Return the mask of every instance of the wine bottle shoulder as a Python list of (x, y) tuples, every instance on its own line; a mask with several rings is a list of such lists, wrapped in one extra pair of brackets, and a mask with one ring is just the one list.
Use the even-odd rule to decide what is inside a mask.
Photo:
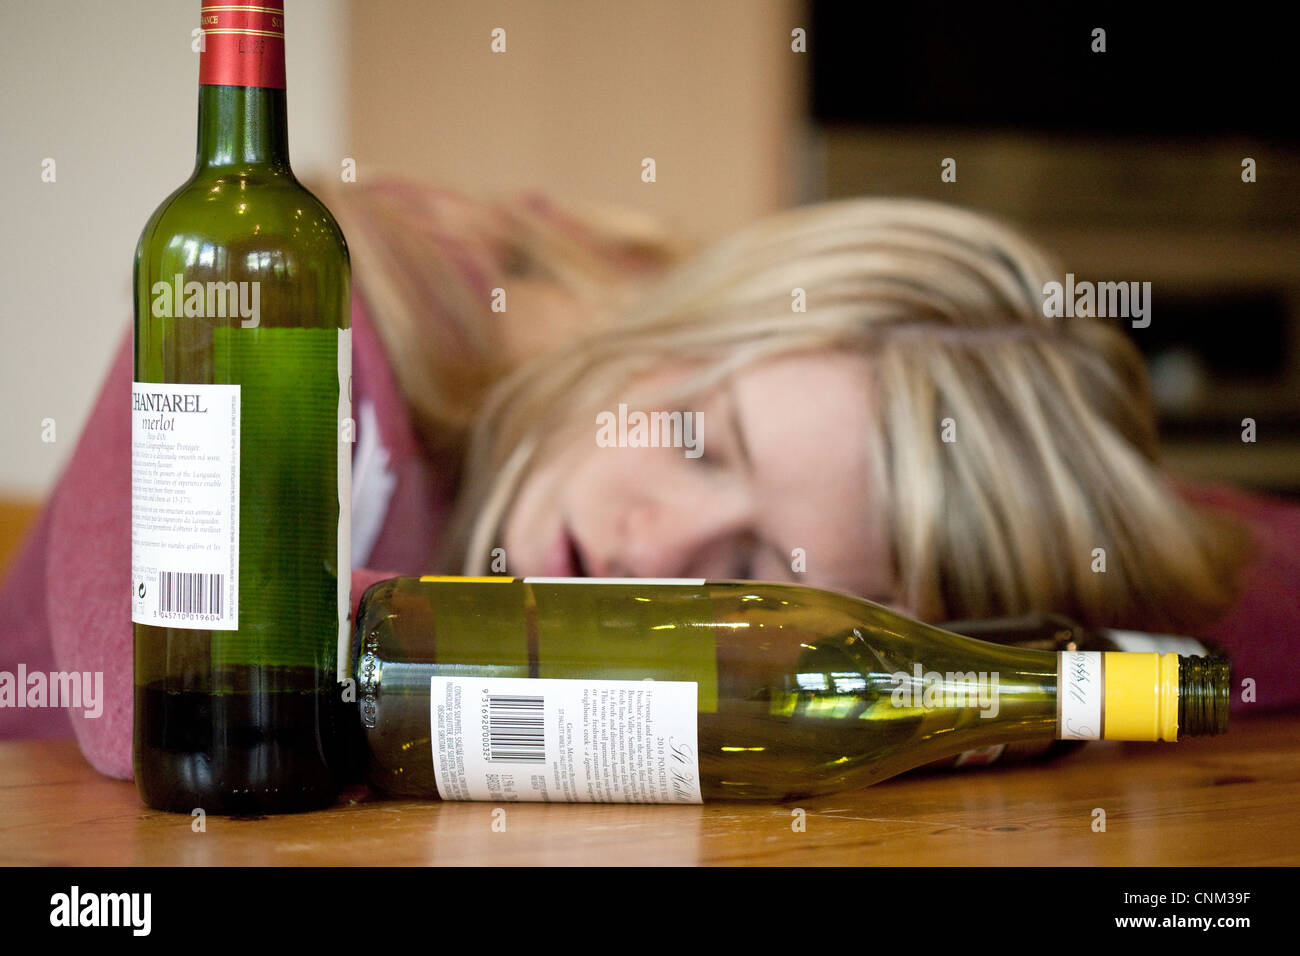
[(236, 246), (244, 256), (255, 251), (293, 250), (316, 261), (338, 262), (346, 267), (349, 259), (346, 241), (335, 217), (321, 201), (289, 173), (251, 167), (191, 177), (160, 204), (144, 226), (137, 249), (137, 259), (167, 248), (182, 248), (188, 243), (209, 247)]
[[(337, 222), (324, 205), (286, 171), (252, 167), (197, 174), (164, 200), (148, 221), (140, 237), (135, 259), (135, 292), (137, 325), (146, 318), (199, 317), (222, 319), (234, 314), (233, 307), (221, 307), (237, 294), (243, 328), (264, 326), (348, 329), (350, 325), (350, 265), (347, 245)], [(160, 327), (154, 337), (165, 334)]]
[(147, 219), (142, 229), (136, 246), (135, 261), (137, 271), (149, 249), (155, 240), (159, 225), (167, 216), (173, 204), (189, 190), (193, 181), (193, 177), (178, 186), (160, 202)]

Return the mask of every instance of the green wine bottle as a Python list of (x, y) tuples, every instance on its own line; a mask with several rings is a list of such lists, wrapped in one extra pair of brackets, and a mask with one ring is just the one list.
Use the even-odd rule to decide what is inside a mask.
[(1226, 731), (1229, 677), (1227, 660), (1152, 653), (1049, 651), (999, 645), (949, 633), (856, 597), (789, 584), (687, 580), (434, 578), (393, 578), (373, 584), (362, 597), (352, 648), (369, 784), (391, 795), (456, 799), (698, 803), (704, 799), (792, 800), (862, 787), (940, 758), (996, 744), (1058, 739), (1168, 740)]
[(342, 233), (328, 210), (296, 180), (289, 164), (286, 119), (283, 16), (281, 0), (263, 0), (255, 5), (202, 4), (197, 164), (191, 177), (162, 203), (146, 223), (136, 250), (132, 456), (132, 616), (134, 632), (134, 771), (141, 799), (156, 809), (243, 814), (303, 810), (333, 803), (340, 787), (342, 706), (337, 682), (347, 677), (350, 598), (351, 345), (348, 253)]

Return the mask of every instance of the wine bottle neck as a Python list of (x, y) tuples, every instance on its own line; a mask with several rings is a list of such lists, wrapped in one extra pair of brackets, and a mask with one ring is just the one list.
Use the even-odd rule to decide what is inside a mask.
[(1231, 686), (1230, 662), (1226, 658), (1180, 656), (1179, 661), (1179, 694), (1178, 717), (1180, 736), (1216, 735), (1227, 731)]
[(284, 24), (282, 0), (258, 0), (254, 4), (232, 5), (213, 0), (204, 0), (201, 11), (197, 169), (233, 166), (266, 166), (282, 172), (289, 172), (288, 140), (285, 103)]
[(288, 140), (284, 90), (255, 87), (204, 85), (200, 87), (196, 165), (200, 169), (234, 166), (262, 165), (285, 171), (289, 170)]
[(1145, 741), (1176, 741), (1182, 737), (1219, 734), (1226, 731), (1230, 682), (1229, 664), (1225, 659), (1182, 656), (1172, 653), (1063, 651), (1059, 655), (1057, 700), (1059, 737), (1063, 739), (1099, 739)]

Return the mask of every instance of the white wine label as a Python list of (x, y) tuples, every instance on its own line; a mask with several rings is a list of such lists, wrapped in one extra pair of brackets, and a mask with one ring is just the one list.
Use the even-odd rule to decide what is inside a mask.
[(587, 680), (536, 678), (433, 677), (431, 685), (432, 756), (438, 793), (444, 800), (647, 803), (702, 803), (698, 764), (697, 717), (698, 685), (694, 682), (641, 680)]
[(350, 675), (351, 547), (351, 492), (352, 450), (355, 439), (355, 424), (352, 418), (352, 364), (351, 329), (340, 329), (338, 336), (337, 361), (339, 388), (338, 411), (338, 468), (337, 477), (338, 499), (337, 552), (336, 566), (337, 576), (338, 628), (337, 681), (346, 682)]
[(1211, 656), (1206, 647), (1194, 638), (1114, 629), (1102, 629), (1100, 633), (1111, 640), (1121, 651), (1145, 653), (1174, 653), (1185, 656)]
[(1063, 651), (1058, 653), (1058, 680), (1057, 699), (1058, 739), (1102, 739), (1104, 731), (1104, 654), (1099, 652)]
[(154, 384), (137, 382), (133, 384), (132, 441), (132, 620), (137, 623), (174, 628), (221, 630), (238, 630), (240, 447), (240, 385)]

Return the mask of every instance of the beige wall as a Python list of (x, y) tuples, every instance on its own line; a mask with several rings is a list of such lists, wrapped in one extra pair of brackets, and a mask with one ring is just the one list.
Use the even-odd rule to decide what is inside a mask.
[[(198, 25), (200, 0), (133, 0), (128, 5), (85, 0), (1, 0), (0, 11), (0, 343), (0, 496), (39, 497), (47, 492), (70, 455), (131, 316), (131, 260), (141, 229), (152, 210), (192, 172), (195, 147), (198, 57), (191, 49), (191, 31)], [(286, 0), (288, 95), (291, 147), (295, 170), (337, 169), (346, 125), (344, 49), (345, 0)], [(41, 182), (41, 163), (46, 156), (56, 161), (56, 182)], [(43, 443), (41, 421), (55, 420), (55, 442)]]
[[(479, 0), (470, 4), (420, 0), (351, 0), (351, 148), (361, 177), (390, 172), (419, 177), (448, 187), (490, 194), (525, 187), (541, 188), (560, 198), (625, 205), (658, 213), (691, 236), (702, 238), (719, 234), (790, 202), (801, 139), (805, 56), (790, 51), (790, 29), (807, 25), (801, 4), (792, 0), (545, 0)], [(641, 182), (641, 160), (648, 155), (657, 162), (657, 183)], [(506, 53), (491, 52), (491, 33), (496, 26), (506, 30)]]

